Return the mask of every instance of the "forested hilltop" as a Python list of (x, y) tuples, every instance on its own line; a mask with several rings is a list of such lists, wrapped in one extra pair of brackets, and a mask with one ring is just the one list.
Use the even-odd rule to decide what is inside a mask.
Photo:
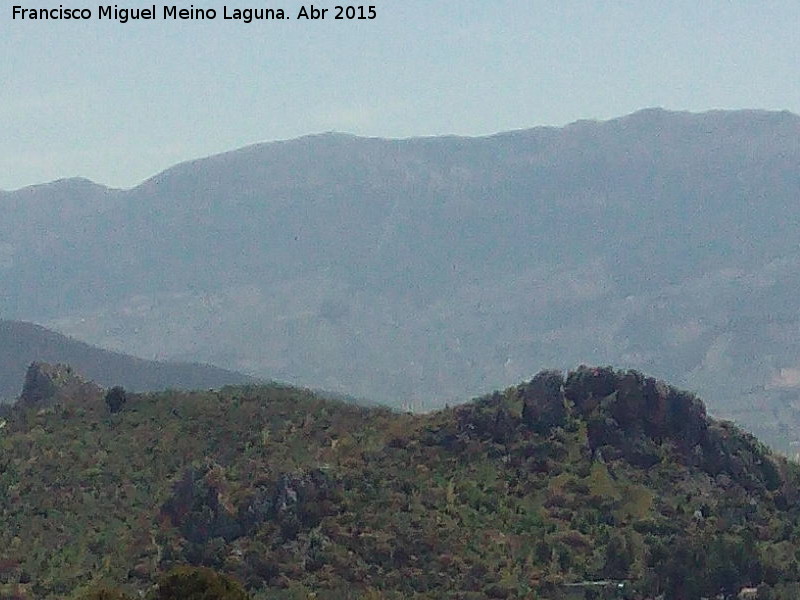
[[(758, 587), (759, 598), (798, 598), (800, 517), (800, 469), (732, 425), (709, 418), (698, 398), (633, 371), (582, 367), (565, 375), (549, 370), (524, 383), (465, 404), (421, 416), (325, 400), (306, 390), (277, 386), (225, 388), (219, 391), (128, 394), (68, 398), (51, 406), (18, 405), (0, 428), (0, 596), (23, 598), (112, 598), (149, 592), (160, 574), (185, 565), (206, 566), (239, 581), (252, 598), (557, 598), (574, 589), (564, 584), (588, 581), (620, 582), (625, 597), (687, 599), (738, 593), (742, 587)], [(119, 596), (97, 592), (101, 585), (120, 589)]]

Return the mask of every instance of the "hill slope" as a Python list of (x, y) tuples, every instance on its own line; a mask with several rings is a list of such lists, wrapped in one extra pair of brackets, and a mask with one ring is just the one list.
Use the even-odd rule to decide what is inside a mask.
[(131, 190), (110, 190), (82, 180), (67, 180), (0, 195), (0, 311), (7, 317), (36, 321), (96, 344), (139, 355), (201, 361), (391, 403), (451, 401), (522, 380), (534, 368), (563, 363), (617, 364), (642, 369), (702, 393), (715, 413), (734, 418), (787, 448), (799, 419), (800, 343), (792, 332), (800, 328), (800, 251), (794, 241), (800, 222), (800, 117), (784, 112), (742, 111), (695, 114), (648, 110), (605, 122), (580, 122), (561, 128), (538, 128), (481, 138), (371, 139), (329, 134), (251, 147), (173, 167)]
[(54, 363), (67, 363), (89, 378), (106, 387), (120, 385), (134, 391), (160, 390), (169, 388), (182, 389), (205, 389), (252, 382), (251, 378), (241, 374), (207, 365), (149, 361), (118, 353), (104, 350), (62, 335), (30, 323), (0, 320), (0, 399), (12, 400), (20, 393), (28, 366), (35, 361)]
[(556, 597), (563, 582), (604, 579), (627, 580), (630, 597), (700, 598), (763, 583), (784, 598), (796, 597), (800, 572), (795, 543), (800, 520), (800, 470), (731, 425), (709, 419), (697, 398), (634, 372), (582, 368), (567, 375), (546, 371), (528, 382), (453, 409), (417, 416), (326, 401), (302, 390), (278, 387), (227, 388), (219, 392), (151, 394), (130, 397), (124, 411), (110, 416), (99, 403), (74, 403), (44, 411), (17, 411), (0, 432), (2, 515), (0, 574), (12, 589), (40, 598), (64, 597), (105, 580), (134, 591), (147, 589), (160, 569), (187, 562), (212, 566), (242, 580), (256, 598), (377, 598), (488, 598)]

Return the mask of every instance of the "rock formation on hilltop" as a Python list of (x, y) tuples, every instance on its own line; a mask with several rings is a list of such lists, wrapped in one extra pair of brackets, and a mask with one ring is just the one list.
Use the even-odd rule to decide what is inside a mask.
[(84, 403), (102, 398), (103, 388), (93, 382), (87, 380), (75, 372), (68, 364), (51, 364), (40, 362), (34, 362), (28, 367), (22, 392), (18, 400), (18, 406), (27, 407), (45, 407), (65, 403)]
[[(607, 367), (582, 366), (564, 376), (560, 371), (543, 371), (529, 381), (509, 389), (505, 394), (495, 393), (480, 400), (457, 408), (459, 434), (463, 437), (491, 438), (497, 442), (518, 439), (526, 430), (548, 436), (557, 428), (585, 427), (587, 453), (608, 460), (622, 460), (635, 467), (647, 469), (663, 462), (672, 460), (714, 476), (725, 474), (735, 478), (747, 488), (775, 490), (780, 478), (777, 467), (764, 446), (756, 438), (737, 429), (730, 423), (709, 418), (703, 402), (695, 395), (633, 370), (623, 371)], [(514, 405), (520, 405), (521, 419), (513, 418)]]
[(105, 350), (66, 336), (32, 323), (0, 319), (0, 402), (10, 401), (19, 395), (21, 383), (30, 364), (35, 361), (53, 365), (65, 362), (88, 379), (106, 387), (120, 385), (133, 392), (152, 391), (167, 389), (204, 389), (250, 383), (255, 380), (245, 375), (202, 364), (165, 362), (142, 359), (126, 354)]

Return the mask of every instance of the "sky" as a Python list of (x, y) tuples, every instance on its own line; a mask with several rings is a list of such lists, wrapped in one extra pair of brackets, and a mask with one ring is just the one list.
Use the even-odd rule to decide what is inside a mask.
[[(386, 137), (487, 134), (542, 125), (562, 125), (581, 119), (610, 119), (648, 107), (695, 111), (748, 108), (800, 111), (800, 1), (672, 0), (668, 3), (632, 1), (444, 0), (372, 0), (378, 18), (364, 21), (334, 21), (332, 1), (320, 0), (313, 6), (330, 8), (326, 20), (296, 20), (302, 1), (222, 0), (155, 2), (158, 20), (122, 23), (97, 20), (98, 0), (4, 0), (0, 5), (0, 189), (9, 190), (66, 177), (85, 177), (112, 187), (131, 187), (177, 163), (261, 142), (329, 131)], [(92, 9), (93, 18), (87, 21), (38, 21), (11, 19), (14, 4), (27, 8), (55, 7)], [(222, 19), (224, 8), (284, 8), (289, 20), (246, 23)], [(164, 5), (217, 9), (214, 21), (166, 21), (161, 18)], [(118, 7), (149, 7), (153, 0), (117, 0)]]

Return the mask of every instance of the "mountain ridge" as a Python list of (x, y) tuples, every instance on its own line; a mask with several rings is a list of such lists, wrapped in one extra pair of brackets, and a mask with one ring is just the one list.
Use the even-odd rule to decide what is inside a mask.
[(138, 187), (123, 191), (81, 194), (28, 203), (11, 192), (0, 199), (6, 218), (0, 225), (0, 315), (33, 321), (98, 345), (139, 355), (215, 363), (227, 368), (397, 404), (439, 406), (523, 379), (529, 371), (561, 363), (615, 364), (646, 371), (703, 394), (715, 414), (736, 419), (786, 451), (794, 440), (793, 424), (800, 423), (800, 387), (784, 376), (800, 366), (800, 345), (783, 331), (800, 325), (800, 303), (793, 291), (800, 278), (800, 254), (792, 241), (799, 226), (800, 120), (790, 113), (749, 111), (694, 114), (652, 110), (609, 121), (577, 123), (563, 128), (538, 128), (478, 138), (456, 137), (388, 140), (329, 135), (256, 146), (174, 167)]
[(66, 363), (87, 377), (106, 387), (121, 385), (133, 391), (151, 391), (169, 388), (188, 389), (199, 389), (254, 382), (252, 377), (207, 365), (156, 362), (102, 349), (57, 333), (36, 324), (4, 320), (0, 320), (0, 397), (10, 401), (18, 396), (22, 388), (28, 366), (34, 362)]
[(746, 109), (712, 109), (700, 112), (668, 109), (661, 107), (650, 107), (638, 110), (623, 116), (606, 119), (580, 119), (561, 125), (542, 125), (476, 135), (449, 134), (396, 137), (362, 135), (337, 131), (329, 131), (306, 134), (290, 138), (251, 143), (237, 148), (179, 162), (162, 170), (130, 187), (115, 187), (81, 176), (66, 176), (42, 183), (37, 183), (13, 189), (0, 189), (0, 194), (9, 194), (49, 186), (90, 185), (110, 192), (129, 192), (147, 184), (173, 170), (193, 166), (201, 166), (207, 161), (260, 151), (269, 148), (327, 138), (337, 138), (355, 140), (368, 140), (380, 142), (413, 142), (439, 140), (489, 140), (496, 138), (522, 136), (607, 124), (623, 124), (645, 118), (670, 116), (694, 118), (739, 116), (744, 117), (764, 117), (774, 120), (779, 118), (796, 120), (800, 126), (800, 116), (788, 110)]

